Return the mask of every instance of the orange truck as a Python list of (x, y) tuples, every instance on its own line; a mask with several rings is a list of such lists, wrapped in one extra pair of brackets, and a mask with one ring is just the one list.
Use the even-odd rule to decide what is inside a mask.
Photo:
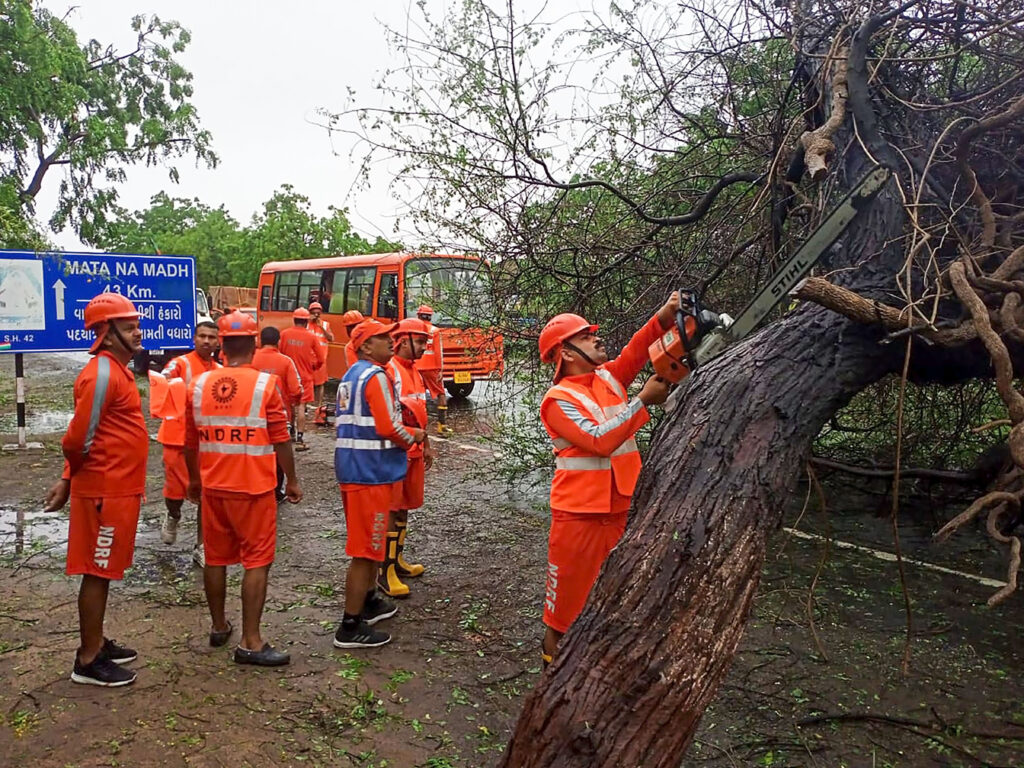
[(328, 345), (328, 376), (339, 379), (346, 370), (344, 348), (348, 338), (339, 316), (355, 308), (365, 316), (388, 322), (415, 316), (417, 306), (428, 303), (434, 310), (433, 324), (441, 329), (443, 352), (443, 381), (452, 398), (466, 397), (473, 391), (475, 381), (500, 378), (504, 368), (502, 336), (487, 326), (494, 316), (487, 264), (477, 257), (441, 254), (389, 253), (265, 263), (261, 271), (258, 290), (258, 319), (261, 329), (269, 324), (282, 329), (291, 325), (293, 309), (318, 301), (324, 308), (323, 317), (330, 325), (336, 339)]

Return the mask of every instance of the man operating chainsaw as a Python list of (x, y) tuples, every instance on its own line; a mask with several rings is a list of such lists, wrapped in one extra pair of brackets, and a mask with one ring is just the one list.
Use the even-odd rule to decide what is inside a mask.
[(610, 361), (596, 326), (576, 314), (560, 314), (550, 320), (539, 336), (541, 361), (556, 364), (554, 383), (542, 399), (540, 417), (552, 441), (557, 461), (550, 496), (552, 516), (543, 622), (547, 628), (543, 643), (543, 660), (549, 664), (561, 638), (582, 609), (601, 566), (624, 532), (628, 509), (642, 463), (633, 435), (649, 420), (648, 406), (664, 403), (669, 391), (669, 382), (655, 377), (648, 380), (633, 400), (626, 392), (648, 359), (648, 348), (667, 330), (674, 327), (681, 297), (675, 291), (657, 313), (632, 337), (618, 357)]

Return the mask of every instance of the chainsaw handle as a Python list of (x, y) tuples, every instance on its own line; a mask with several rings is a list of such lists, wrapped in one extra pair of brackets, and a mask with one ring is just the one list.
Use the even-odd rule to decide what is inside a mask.
[[(676, 322), (681, 341), (687, 356), (691, 356), (699, 343), (699, 333), (701, 309), (699, 296), (695, 290), (680, 288), (679, 292), (680, 298), (680, 307), (676, 314)], [(687, 315), (693, 316), (698, 333), (691, 339), (685, 325)], [(684, 297), (688, 307), (690, 311), (684, 310)]]

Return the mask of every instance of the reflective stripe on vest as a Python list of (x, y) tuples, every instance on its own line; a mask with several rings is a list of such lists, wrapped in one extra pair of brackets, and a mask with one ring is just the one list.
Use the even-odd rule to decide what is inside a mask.
[[(556, 454), (556, 471), (553, 479), (550, 499), (553, 508), (572, 512), (591, 513), (606, 512), (615, 492), (620, 496), (630, 496), (634, 491), (641, 464), (639, 452), (635, 440), (631, 437), (624, 440), (607, 456), (599, 456), (561, 436), (555, 435), (550, 438)], [(576, 423), (577, 429), (593, 438), (599, 438), (627, 423), (638, 409), (626, 400), (628, 395), (624, 386), (605, 370), (597, 369), (594, 377), (585, 383), (564, 382), (552, 386), (543, 399), (555, 399), (555, 406)]]
[[(215, 369), (201, 373), (195, 380), (192, 393), (193, 419), (200, 434), (198, 449), (200, 457), (200, 472), (204, 486), (214, 490), (259, 494), (271, 491), (276, 483), (275, 449), (271, 443), (267, 424), (266, 399), (271, 396), (276, 377), (269, 373), (247, 368), (240, 368), (225, 372)], [(230, 376), (239, 387), (225, 403), (217, 402), (212, 391)], [(209, 413), (226, 409), (229, 413)]]
[(400, 446), (389, 440), (382, 439), (377, 431), (373, 414), (369, 412), (364, 389), (373, 377), (380, 375), (390, 419), (393, 425), (400, 426), (401, 418), (393, 386), (382, 368), (368, 361), (360, 360), (347, 370), (339, 387), (335, 421), (336, 425), (335, 469), (338, 483), (377, 485), (396, 482), (405, 476), (407, 462), (406, 451)]

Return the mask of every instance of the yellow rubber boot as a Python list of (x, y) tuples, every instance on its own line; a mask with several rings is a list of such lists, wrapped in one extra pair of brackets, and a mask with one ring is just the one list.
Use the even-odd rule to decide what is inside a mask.
[(398, 574), (404, 577), (417, 577), (423, 574), (425, 568), (422, 564), (416, 563), (409, 563), (404, 557), (404, 548), (407, 531), (407, 523), (396, 521), (395, 525), (398, 529), (397, 555), (396, 560), (397, 570)]
[(438, 405), (438, 415), (437, 434), (443, 437), (447, 437), (453, 434), (452, 428), (447, 425), (446, 421), (448, 408), (447, 405)]
[(390, 530), (387, 534), (387, 548), (385, 560), (380, 565), (378, 575), (378, 588), (387, 595), (394, 598), (404, 598), (409, 596), (410, 592), (409, 587), (401, 581), (397, 572), (397, 562), (398, 532)]

